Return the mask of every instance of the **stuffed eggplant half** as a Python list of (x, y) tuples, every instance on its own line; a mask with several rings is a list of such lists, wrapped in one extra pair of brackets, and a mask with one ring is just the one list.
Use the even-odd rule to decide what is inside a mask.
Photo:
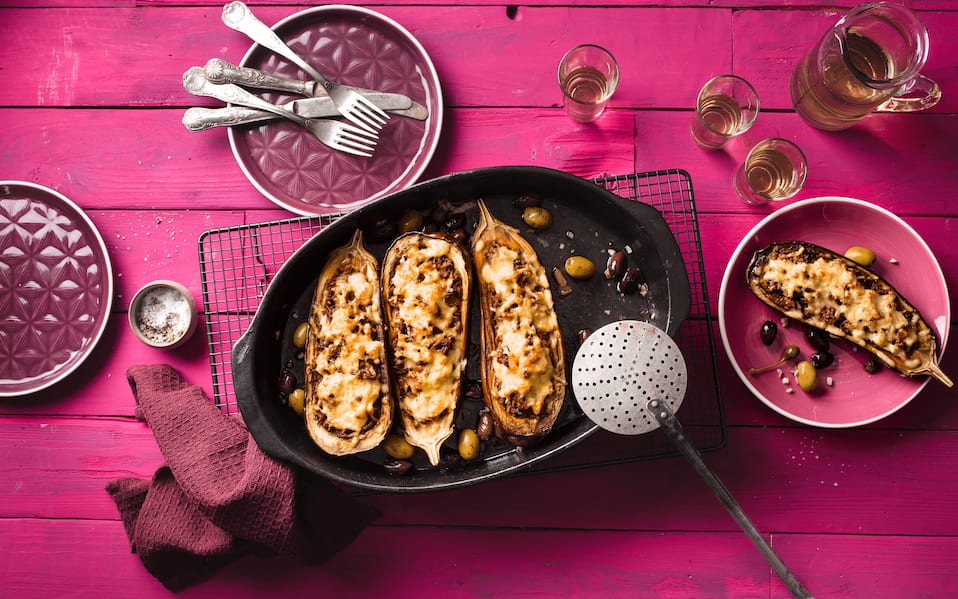
[(372, 449), (381, 443), (392, 426), (394, 405), (386, 355), (386, 338), (381, 307), (378, 262), (364, 247), (361, 231), (357, 230), (349, 243), (332, 251), (319, 276), (309, 314), (309, 327), (305, 350), (305, 422), (310, 437), (324, 451), (333, 455), (347, 455)]
[(949, 386), (953, 383), (938, 367), (936, 336), (919, 311), (888, 283), (870, 270), (830, 250), (807, 242), (792, 241), (772, 244), (755, 253), (747, 270), (747, 283), (754, 294), (765, 303), (788, 317), (825, 331), (833, 336), (850, 342), (870, 352), (888, 366), (906, 376), (930, 375)]
[(476, 270), (481, 322), (481, 370), (484, 399), (495, 420), (507, 437), (519, 445), (539, 439), (550, 431), (558, 417), (566, 393), (566, 377), (562, 341), (546, 271), (532, 247), (515, 229), (495, 219), (483, 202), (479, 200), (480, 220), (473, 237), (473, 258)]
[(456, 409), (465, 378), (467, 361), (469, 306), (472, 287), (471, 266), (461, 246), (448, 236), (437, 233), (410, 232), (401, 236), (390, 246), (383, 260), (382, 293), (389, 343), (389, 357), (402, 433), (410, 444), (423, 449), (432, 465), (439, 464), (441, 444), (453, 433)]

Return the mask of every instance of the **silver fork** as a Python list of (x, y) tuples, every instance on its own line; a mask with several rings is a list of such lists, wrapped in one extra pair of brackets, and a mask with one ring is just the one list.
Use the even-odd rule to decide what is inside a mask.
[(319, 141), (336, 150), (359, 156), (370, 157), (376, 146), (376, 134), (344, 123), (322, 119), (308, 119), (270, 103), (233, 84), (215, 84), (208, 81), (201, 67), (192, 67), (183, 74), (184, 89), (195, 95), (208, 96), (230, 103), (264, 110), (296, 122), (310, 130)]
[(289, 48), (271, 29), (257, 18), (243, 2), (236, 0), (225, 5), (222, 14), (222, 20), (228, 27), (245, 34), (255, 42), (286, 58), (303, 70), (325, 89), (341, 114), (359, 127), (375, 132), (382, 128), (389, 116), (367, 99), (352, 89), (330, 81)]

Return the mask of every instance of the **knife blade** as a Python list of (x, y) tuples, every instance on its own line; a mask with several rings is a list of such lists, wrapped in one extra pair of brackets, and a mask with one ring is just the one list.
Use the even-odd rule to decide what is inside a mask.
[[(191, 107), (185, 112), (182, 121), (185, 127), (191, 131), (201, 131), (216, 127), (241, 125), (278, 119), (277, 115), (261, 110), (234, 105), (220, 108)], [(339, 112), (329, 97), (316, 97), (295, 100), (280, 106), (305, 118), (318, 118), (338, 116)], [(425, 120), (428, 116), (428, 110), (423, 106), (413, 102), (413, 107), (393, 109), (392, 106), (407, 106), (409, 97), (398, 94), (372, 92), (368, 97), (383, 109), (395, 114), (418, 120)]]

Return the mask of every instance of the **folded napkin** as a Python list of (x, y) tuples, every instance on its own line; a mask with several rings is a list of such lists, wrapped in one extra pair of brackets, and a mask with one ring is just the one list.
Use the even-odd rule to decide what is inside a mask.
[(202, 389), (188, 383), (169, 365), (132, 366), (126, 373), (137, 403), (137, 415), (148, 423), (166, 461), (149, 481), (137, 478), (123, 478), (109, 482), (107, 489), (117, 506), (133, 551), (139, 556), (147, 570), (170, 590), (181, 590), (207, 577), (217, 569), (246, 554), (291, 556), (308, 563), (321, 563), (349, 544), (378, 514), (327, 481), (306, 474), (263, 455), (239, 419), (223, 414), (208, 398)]

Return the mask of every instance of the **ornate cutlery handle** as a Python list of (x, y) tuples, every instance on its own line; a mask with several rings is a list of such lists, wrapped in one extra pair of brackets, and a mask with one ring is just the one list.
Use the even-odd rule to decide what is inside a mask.
[(201, 67), (192, 67), (183, 74), (183, 83), (186, 90), (195, 95), (209, 96), (229, 103), (241, 105), (266, 111), (294, 121), (304, 126), (308, 126), (308, 120), (291, 112), (272, 104), (233, 84), (215, 84), (207, 80)]
[(182, 122), (186, 129), (195, 132), (204, 131), (211, 128), (223, 126), (234, 126), (276, 119), (276, 115), (256, 109), (239, 106), (231, 106), (220, 108), (213, 108), (193, 107), (186, 110), (183, 116)]
[(219, 84), (230, 83), (260, 89), (267, 89), (285, 92), (305, 96), (311, 96), (316, 83), (285, 78), (253, 68), (238, 66), (218, 58), (213, 58), (207, 62), (204, 68), (204, 73), (208, 81)]
[(286, 58), (301, 68), (311, 77), (325, 86), (329, 81), (292, 50), (266, 25), (257, 18), (243, 2), (236, 0), (225, 5), (222, 14), (222, 21), (229, 27), (246, 35), (255, 42)]

